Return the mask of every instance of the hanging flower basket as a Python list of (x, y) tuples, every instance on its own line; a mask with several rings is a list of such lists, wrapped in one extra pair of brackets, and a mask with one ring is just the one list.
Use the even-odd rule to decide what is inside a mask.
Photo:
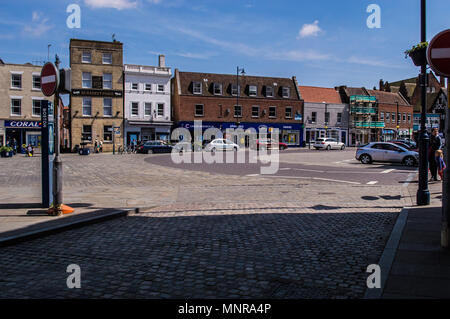
[(427, 63), (427, 52), (428, 42), (423, 42), (409, 50), (405, 51), (405, 58), (410, 57), (415, 65), (418, 66), (426, 65)]

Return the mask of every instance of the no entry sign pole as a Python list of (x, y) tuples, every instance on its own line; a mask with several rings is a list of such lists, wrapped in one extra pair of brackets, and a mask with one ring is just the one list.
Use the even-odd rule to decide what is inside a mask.
[(450, 248), (450, 231), (449, 227), (450, 221), (450, 202), (449, 198), (450, 192), (450, 116), (450, 47), (450, 29), (438, 33), (432, 40), (428, 48), (427, 55), (428, 62), (435, 73), (441, 76), (447, 77), (448, 101), (448, 106), (446, 110), (445, 125), (445, 140), (446, 140), (444, 148), (445, 160), (447, 167), (444, 171), (444, 178), (442, 188), (442, 216), (441, 239), (441, 246), (445, 248)]

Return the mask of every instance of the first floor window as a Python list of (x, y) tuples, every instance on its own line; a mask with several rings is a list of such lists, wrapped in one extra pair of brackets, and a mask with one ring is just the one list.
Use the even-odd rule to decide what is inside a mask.
[(392, 113), (391, 123), (395, 123), (396, 119), (396, 113)]
[(196, 105), (195, 106), (195, 116), (203, 116), (204, 114), (204, 106), (202, 104), (198, 104)]
[(137, 92), (138, 88), (138, 83), (132, 83), (132, 90), (136, 90)]
[(388, 111), (386, 114), (386, 122), (389, 123), (390, 121), (390, 114)]
[(315, 123), (317, 118), (317, 114), (316, 112), (312, 112), (311, 115), (311, 123)]
[(105, 124), (104, 128), (103, 137), (104, 141), (112, 141), (112, 134), (113, 134), (112, 130), (112, 126), (106, 126)]
[(285, 116), (287, 118), (292, 118), (292, 108), (290, 107), (286, 107)]
[(242, 117), (242, 106), (238, 105), (237, 104), (234, 108), (234, 117)]
[(32, 103), (32, 115), (35, 116), (40, 116), (41, 114), (41, 100), (33, 100)]
[(411, 114), (408, 114), (408, 123), (411, 123)]
[(380, 121), (383, 121), (384, 123), (384, 112), (381, 112), (380, 115)]
[(151, 91), (152, 89), (152, 84), (148, 83), (146, 83), (145, 86), (145, 91)]
[(91, 63), (92, 61), (91, 56), (91, 52), (87, 51), (83, 51), (82, 54), (82, 63)]
[(276, 107), (272, 106), (270, 107), (269, 108), (269, 117), (276, 117)]
[(104, 74), (103, 75), (103, 88), (106, 89), (112, 89), (112, 74), (110, 73), (106, 73)]
[(11, 102), (11, 115), (21, 115), (21, 99), (12, 99)]
[(103, 110), (104, 116), (112, 116), (112, 99), (110, 98), (104, 98), (103, 101)]
[(327, 112), (325, 114), (325, 124), (328, 124), (330, 121), (330, 114), (331, 113)]
[(164, 92), (165, 90), (164, 85), (162, 84), (158, 84), (158, 92)]
[(253, 106), (252, 109), (252, 117), (256, 117), (255, 118), (259, 117), (259, 106)]
[(139, 103), (137, 102), (132, 102), (131, 105), (131, 115), (134, 116), (138, 116), (139, 114)]
[(82, 134), (82, 140), (87, 141), (91, 141), (92, 139), (92, 126), (90, 125), (83, 125)]
[(89, 98), (85, 97), (84, 99), (83, 97), (83, 101), (82, 110), (83, 116), (90, 116), (92, 113), (92, 102), (91, 98)]
[(403, 123), (406, 123), (406, 113), (403, 113)]
[(158, 103), (157, 106), (157, 112), (158, 116), (164, 116), (164, 104), (162, 103)]
[(342, 113), (337, 113), (337, 123), (342, 123)]
[(92, 77), (90, 72), (83, 72), (82, 75), (82, 87), (85, 88), (92, 88)]
[(145, 103), (144, 106), (144, 115), (147, 116), (151, 116), (151, 103)]

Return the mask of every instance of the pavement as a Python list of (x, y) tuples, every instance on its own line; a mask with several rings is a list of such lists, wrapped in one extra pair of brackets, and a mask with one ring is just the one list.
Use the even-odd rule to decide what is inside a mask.
[[(318, 152), (291, 152), (281, 155), (280, 162), (285, 168), (296, 162), (304, 175), (280, 174), (273, 178), (243, 173), (236, 175), (213, 171), (173, 167), (164, 155), (123, 155), (97, 154), (86, 157), (68, 154), (63, 156), (65, 204), (78, 205), (76, 215), (57, 218), (30, 214), (39, 198), (39, 161), (35, 158), (17, 158), (12, 161), (0, 161), (0, 178), (5, 182), (0, 187), (0, 209), (3, 233), (24, 229), (53, 228), (47, 223), (76, 223), (96, 212), (100, 215), (139, 208), (139, 214), (129, 213), (125, 217), (49, 233), (45, 236), (0, 248), (0, 298), (364, 298), (366, 291), (367, 265), (379, 262), (384, 255), (400, 216), (404, 216), (403, 207), (413, 207), (415, 195), (413, 188), (417, 186), (411, 177), (415, 174), (396, 166), (375, 165), (363, 167), (376, 183), (343, 183), (339, 174), (351, 175), (351, 168), (359, 169), (352, 160), (354, 152), (336, 152), (328, 158)], [(71, 264), (79, 264), (82, 270), (82, 289), (68, 289), (66, 267)], [(390, 274), (382, 296), (388, 298), (402, 293), (391, 290), (393, 285)], [(323, 170), (322, 177), (308, 173)], [(313, 167), (320, 160), (324, 168)], [(25, 228), (22, 220), (31, 220)], [(392, 263), (392, 272), (396, 269), (395, 259)]]

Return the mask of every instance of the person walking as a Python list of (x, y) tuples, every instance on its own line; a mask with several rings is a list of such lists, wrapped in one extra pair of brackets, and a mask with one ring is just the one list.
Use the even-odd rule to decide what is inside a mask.
[(437, 167), (437, 171), (440, 177), (441, 181), (443, 181), (443, 178), (444, 170), (446, 167), (443, 157), (443, 151), (441, 150), (437, 150), (435, 154), (436, 163)]
[(103, 142), (101, 139), (99, 142), (99, 149), (102, 154), (103, 151)]
[(438, 134), (438, 129), (434, 128), (431, 135), (430, 139), (430, 143), (428, 153), (428, 158), (431, 175), (431, 180), (433, 181), (437, 181), (437, 165), (435, 156), (436, 152), (436, 151), (441, 149), (441, 140)]
[(94, 145), (94, 149), (95, 153), (98, 153), (99, 152), (99, 148), (97, 139), (96, 138)]

